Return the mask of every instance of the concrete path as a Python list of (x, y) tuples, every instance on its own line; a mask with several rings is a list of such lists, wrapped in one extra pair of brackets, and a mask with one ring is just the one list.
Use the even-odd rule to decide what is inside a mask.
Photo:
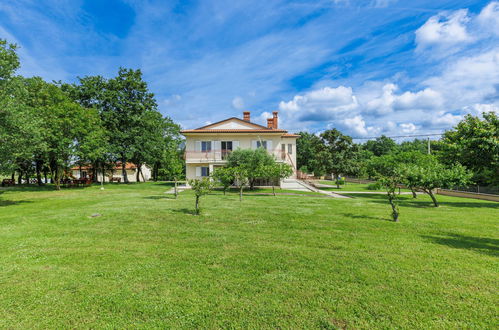
[(341, 195), (333, 192), (320, 190), (305, 182), (301, 180), (293, 179), (286, 179), (281, 182), (281, 188), (284, 189), (290, 190), (305, 191), (310, 191), (319, 193), (330, 196), (330, 197), (339, 198), (349, 198), (351, 197)]

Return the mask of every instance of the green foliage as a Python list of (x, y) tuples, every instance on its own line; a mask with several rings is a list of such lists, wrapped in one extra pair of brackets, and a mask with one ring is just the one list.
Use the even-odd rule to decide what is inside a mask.
[(264, 149), (262, 148), (258, 148), (256, 149), (239, 149), (231, 152), (227, 158), (227, 167), (243, 169), (246, 176), (250, 185), (250, 188), (253, 189), (254, 185), (256, 179), (260, 178), (262, 174), (262, 168), (266, 166), (273, 165), (275, 162), (275, 158)]
[(335, 129), (324, 131), (320, 136), (321, 143), (317, 147), (317, 152), (315, 157), (316, 167), (321, 168), (324, 173), (332, 174), (335, 179), (341, 174), (350, 174), (354, 172), (356, 167), (354, 155), (357, 149), (352, 141), (351, 137), (344, 135), (339, 131)]
[(482, 114), (482, 119), (477, 116), (468, 115), (452, 130), (445, 132), (442, 140), (443, 148), (439, 154), (439, 157), (443, 163), (450, 164), (459, 163), (466, 167), (474, 172), (474, 180), (481, 184), (492, 185), (499, 185), (499, 118), (496, 113), (491, 112)]
[(367, 185), (367, 190), (381, 190), (383, 188), (381, 184), (378, 182), (374, 182), (376, 183), (371, 183)]
[(319, 165), (316, 161), (316, 155), (318, 146), (321, 144), (321, 140), (317, 135), (306, 132), (299, 132), (300, 137), (296, 140), (296, 156), (297, 166), (302, 172), (307, 173), (314, 173), (318, 176), (322, 169), (317, 166)]
[(374, 140), (370, 140), (365, 143), (363, 147), (364, 149), (369, 151), (375, 156), (379, 156), (386, 155), (393, 152), (397, 150), (397, 145), (394, 140), (390, 138), (383, 135), (382, 136), (377, 138)]
[(198, 179), (189, 180), (188, 182), (194, 192), (195, 198), (195, 212), (198, 216), (199, 215), (201, 210), (200, 205), (200, 201), (201, 197), (211, 192), (214, 187), (214, 182), (209, 178), (204, 178), (200, 180)]
[(235, 181), (235, 177), (234, 168), (230, 167), (219, 167), (214, 170), (214, 171), (212, 175), (214, 179), (220, 183), (223, 189), (224, 195), (225, 195), (227, 190), (230, 186), (234, 184)]

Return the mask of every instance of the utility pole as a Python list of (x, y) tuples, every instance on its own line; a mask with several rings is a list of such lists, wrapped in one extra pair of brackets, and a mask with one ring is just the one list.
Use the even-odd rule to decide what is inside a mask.
[(428, 136), (427, 141), (427, 146), (428, 154), (431, 154), (430, 139)]

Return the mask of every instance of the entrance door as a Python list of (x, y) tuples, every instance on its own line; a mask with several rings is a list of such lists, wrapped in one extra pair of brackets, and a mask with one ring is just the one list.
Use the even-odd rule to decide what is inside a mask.
[(232, 141), (221, 141), (222, 156), (222, 160), (223, 158), (225, 160), (230, 152), (232, 152), (233, 148), (233, 145)]

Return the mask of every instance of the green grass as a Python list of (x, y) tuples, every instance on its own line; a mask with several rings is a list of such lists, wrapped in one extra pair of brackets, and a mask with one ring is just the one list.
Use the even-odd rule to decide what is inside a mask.
[(498, 203), (439, 196), (442, 206), (434, 209), (426, 195), (413, 200), (408, 196), (401, 196), (401, 223), (388, 222), (389, 207), (381, 195), (354, 195), (353, 199), (320, 198), (313, 196), (276, 196), (246, 195), (241, 204), (235, 192), (224, 196), (218, 191), (202, 198), (202, 216), (193, 216), (194, 197), (191, 191), (182, 192), (177, 200), (165, 193), (172, 185), (152, 184), (114, 185), (102, 191), (97, 187), (56, 191), (18, 188), (2, 190), (0, 206), (0, 328), (309, 328), (493, 328), (497, 326), (498, 249), (497, 228)]

